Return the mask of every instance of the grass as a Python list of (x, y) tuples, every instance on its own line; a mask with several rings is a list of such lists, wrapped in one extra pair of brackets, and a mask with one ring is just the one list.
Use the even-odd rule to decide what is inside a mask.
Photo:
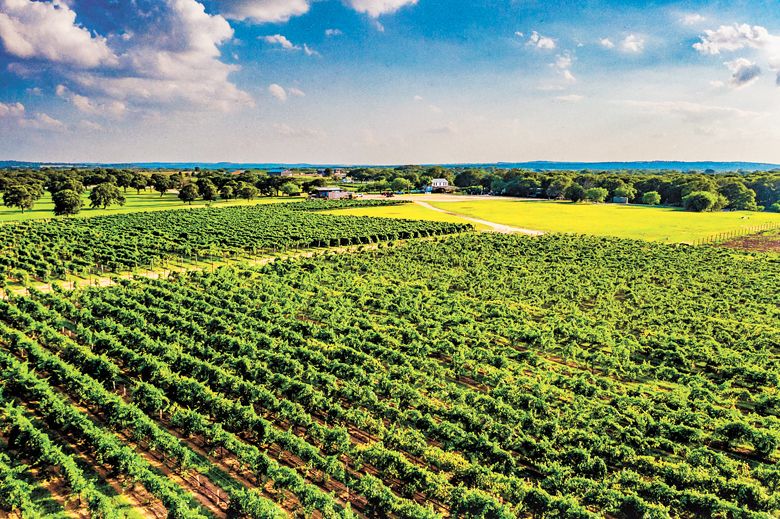
[(472, 202), (431, 202), (432, 206), (455, 213), (506, 225), (550, 232), (561, 232), (634, 238), (664, 242), (691, 242), (717, 234), (736, 231), (767, 224), (780, 224), (780, 214), (761, 212), (732, 212), (694, 213), (675, 208), (609, 204), (589, 204), (565, 202), (525, 201), (490, 198), (476, 200)]
[[(89, 209), (88, 191), (83, 196), (85, 205), (76, 217), (87, 217), (138, 212), (180, 209), (190, 207), (205, 207), (206, 203), (200, 200), (195, 202), (190, 206), (182, 202), (175, 193), (169, 193), (161, 197), (158, 193), (149, 191), (138, 194), (134, 191), (129, 191), (125, 194), (126, 200), (125, 206), (113, 206), (106, 209)], [(22, 213), (19, 209), (0, 206), (0, 223), (27, 220), (33, 220), (54, 218), (53, 204), (49, 193), (45, 193), (43, 197), (35, 203), (33, 209)], [(240, 205), (253, 205), (293, 201), (303, 199), (295, 197), (260, 197), (253, 200), (237, 200), (212, 202), (213, 207), (224, 207)]]
[(488, 226), (477, 224), (457, 216), (449, 215), (431, 210), (416, 204), (405, 204), (401, 205), (384, 207), (372, 207), (332, 210), (333, 211), (324, 211), (323, 214), (379, 217), (401, 219), (426, 220), (446, 222), (472, 224), (479, 230), (489, 230)]

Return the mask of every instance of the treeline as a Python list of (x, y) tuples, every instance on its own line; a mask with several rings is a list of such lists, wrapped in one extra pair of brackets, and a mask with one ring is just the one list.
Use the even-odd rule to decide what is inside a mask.
[(34, 208), (35, 204), (47, 191), (51, 194), (55, 215), (71, 215), (79, 213), (84, 204), (83, 195), (89, 189), (90, 208), (106, 208), (113, 205), (124, 205), (127, 189), (135, 190), (139, 195), (142, 191), (151, 190), (159, 192), (161, 197), (170, 191), (176, 191), (182, 202), (191, 203), (199, 199), (207, 202), (219, 200), (245, 199), (250, 200), (260, 195), (271, 196), (287, 195), (296, 196), (313, 188), (325, 185), (326, 180), (322, 178), (305, 179), (275, 176), (270, 176), (263, 172), (244, 171), (236, 174), (222, 171), (192, 172), (152, 172), (96, 168), (92, 169), (74, 169), (66, 171), (49, 172), (41, 170), (0, 170), (0, 190), (3, 194), (4, 205), (25, 211)]

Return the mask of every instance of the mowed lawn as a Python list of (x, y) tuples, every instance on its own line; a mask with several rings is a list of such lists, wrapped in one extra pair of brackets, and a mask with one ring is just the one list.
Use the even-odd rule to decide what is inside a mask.
[(470, 224), (479, 230), (487, 230), (490, 228), (459, 217), (438, 212), (412, 203), (407, 204), (384, 207), (371, 207), (344, 209), (324, 211), (323, 214), (379, 217), (400, 219), (423, 220)]
[(673, 208), (610, 204), (591, 204), (564, 202), (530, 201), (479, 198), (471, 202), (429, 202), (433, 206), (454, 213), (521, 228), (546, 231), (611, 236), (666, 242), (690, 242), (722, 233), (736, 231), (767, 224), (780, 225), (780, 214), (763, 212), (729, 212), (695, 213)]
[[(149, 191), (139, 194), (130, 190), (125, 194), (126, 202), (124, 206), (112, 206), (105, 210), (101, 209), (90, 209), (89, 190), (83, 195), (84, 205), (80, 213), (75, 217), (86, 217), (148, 211), (153, 211), (202, 207), (206, 207), (206, 202), (200, 200), (193, 202), (191, 206), (182, 202), (174, 192), (168, 193), (161, 197), (159, 193)], [(0, 222), (6, 222), (54, 218), (53, 205), (49, 192), (36, 202), (32, 210), (22, 212), (18, 209), (0, 205)], [(245, 200), (217, 201), (210, 203), (214, 207), (224, 207), (240, 205), (253, 205), (304, 200), (299, 197), (259, 197), (253, 200)]]

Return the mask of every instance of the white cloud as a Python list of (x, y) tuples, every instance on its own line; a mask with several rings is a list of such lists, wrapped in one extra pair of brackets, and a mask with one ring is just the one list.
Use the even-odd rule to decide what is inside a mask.
[(279, 34), (260, 37), (262, 40), (271, 45), (278, 45), (284, 49), (289, 50), (298, 50), (301, 48), (293, 44), (289, 39), (284, 36)]
[(16, 102), (18, 103), (7, 104), (0, 102), (0, 118), (14, 118), (23, 117), (25, 114), (25, 108), (23, 104)]
[(287, 90), (287, 92), (290, 96), (297, 97), (305, 97), (305, 94), (306, 95), (304, 91), (296, 87), (292, 87)]
[(644, 50), (645, 40), (641, 36), (634, 34), (630, 34), (621, 41), (620, 45), (620, 49), (625, 52), (632, 53), (640, 53)]
[(28, 116), (24, 105), (18, 102), (9, 104), (0, 102), (0, 122), (7, 121), (17, 125), (19, 127), (40, 130), (44, 130), (61, 131), (65, 129), (65, 125), (60, 121), (44, 113), (36, 113)]
[(761, 75), (761, 67), (755, 63), (743, 58), (739, 58), (732, 61), (726, 62), (725, 64), (732, 73), (731, 85), (739, 88), (747, 86), (755, 82)]
[(275, 83), (268, 86), (268, 92), (274, 97), (281, 102), (286, 102), (288, 98), (288, 94), (286, 90), (280, 85)]
[(90, 72), (72, 72), (67, 74), (69, 87), (81, 95), (110, 99), (128, 104), (133, 103), (149, 107), (162, 104), (223, 110), (228, 110), (241, 106), (253, 106), (254, 102), (250, 96), (230, 82), (229, 75), (239, 67), (220, 62), (221, 53), (219, 47), (233, 38), (233, 30), (223, 16), (206, 14), (204, 6), (195, 0), (166, 0), (160, 3), (161, 12), (148, 21), (144, 31), (136, 34), (126, 42), (125, 52), (120, 54), (117, 70), (110, 73)]
[(548, 50), (552, 50), (556, 48), (556, 41), (552, 38), (540, 35), (537, 31), (533, 31), (529, 37), (527, 41), (526, 45), (534, 47), (538, 49)]
[(604, 38), (600, 39), (599, 44), (603, 47), (609, 49), (613, 49), (615, 46), (614, 42), (611, 39), (607, 38)]
[(343, 35), (343, 32), (339, 29), (335, 28), (325, 29), (325, 36), (328, 37), (334, 37)]
[(56, 90), (57, 96), (69, 102), (80, 111), (87, 114), (109, 116), (117, 118), (123, 116), (127, 110), (126, 104), (120, 101), (115, 100), (95, 101), (86, 96), (83, 96), (72, 91), (63, 85), (57, 85)]
[(416, 5), (419, 0), (345, 0), (348, 5), (358, 12), (366, 14), (373, 18), (386, 14), (391, 14), (406, 6)]
[[(776, 82), (780, 87), (780, 35), (770, 33), (765, 27), (745, 24), (735, 24), (730, 26), (724, 25), (715, 30), (705, 30), (704, 35), (700, 37), (700, 42), (694, 43), (693, 48), (703, 55), (719, 55), (725, 52), (733, 52), (745, 49), (752, 49), (764, 60), (770, 70), (777, 72)], [(732, 84), (738, 86), (743, 86), (754, 81), (760, 73), (760, 66), (756, 63), (752, 63), (752, 68), (745, 63), (745, 57), (725, 63), (733, 73)]]
[(115, 65), (118, 59), (109, 48), (105, 38), (92, 35), (88, 30), (76, 24), (76, 14), (65, 1), (59, 0), (48, 2), (25, 0), (0, 0), (0, 39), (7, 53), (19, 58), (30, 59), (43, 59), (51, 62), (62, 63), (82, 68), (93, 68), (103, 65)]
[(310, 0), (220, 0), (219, 5), (220, 12), (227, 18), (235, 20), (247, 20), (257, 23), (283, 23), (295, 16), (306, 14), (310, 8)]
[(573, 94), (569, 95), (557, 96), (555, 99), (559, 101), (570, 103), (574, 103), (582, 101), (584, 98), (584, 96), (575, 94)]
[(693, 48), (702, 54), (711, 55), (717, 55), (724, 51), (733, 51), (745, 48), (763, 48), (780, 46), (780, 37), (770, 34), (768, 30), (761, 26), (751, 26), (747, 24), (735, 24), (730, 26), (722, 25), (716, 30), (705, 30), (704, 35), (700, 37), (701, 41), (694, 44)]
[(573, 58), (571, 54), (567, 52), (556, 56), (556, 60), (552, 65), (561, 75), (567, 83), (572, 83), (576, 82), (576, 78), (571, 71), (571, 68), (573, 64)]
[(681, 24), (688, 26), (693, 26), (701, 23), (707, 19), (699, 13), (686, 13), (681, 16), (679, 20)]

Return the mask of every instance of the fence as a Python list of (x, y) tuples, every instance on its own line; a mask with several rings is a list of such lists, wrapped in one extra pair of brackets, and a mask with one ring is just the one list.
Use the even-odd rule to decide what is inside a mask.
[(700, 245), (722, 243), (738, 237), (756, 234), (761, 232), (780, 229), (780, 223), (769, 223), (758, 226), (747, 227), (727, 232), (715, 234), (704, 238), (699, 239), (694, 241), (693, 245)]

